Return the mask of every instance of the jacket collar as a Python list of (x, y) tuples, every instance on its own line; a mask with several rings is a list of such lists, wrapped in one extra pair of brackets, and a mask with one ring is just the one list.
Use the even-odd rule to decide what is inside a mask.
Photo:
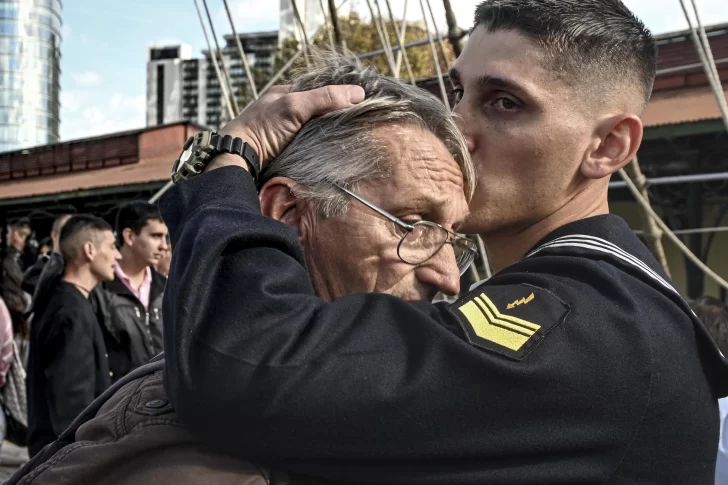
[[(119, 279), (118, 275), (115, 274), (114, 280), (105, 283), (104, 286), (107, 290), (115, 294), (127, 297), (141, 303), (134, 293)], [(166, 285), (166, 278), (153, 268), (151, 268), (151, 273), (152, 279), (150, 293), (150, 305), (163, 293)]]

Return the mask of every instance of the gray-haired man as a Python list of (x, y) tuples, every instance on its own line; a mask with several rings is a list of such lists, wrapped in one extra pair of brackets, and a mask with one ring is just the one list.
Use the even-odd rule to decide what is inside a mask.
[[(310, 121), (293, 141), (262, 174), (258, 207), (291, 240), (300, 242), (302, 251), (297, 255), (309, 270), (304, 283), (324, 302), (351, 294), (382, 293), (413, 302), (429, 302), (438, 291), (453, 295), (459, 291), (459, 278), (477, 254), (471, 242), (453, 232), (468, 215), (467, 202), (473, 190), (474, 169), (463, 138), (448, 110), (430, 94), (357, 65), (353, 60), (334, 56), (296, 80), (293, 90), (303, 91), (331, 84), (351, 84), (363, 87), (368, 100)], [(104, 483), (108, 485), (170, 483), (179, 485), (236, 483), (247, 485), (269, 483), (256, 467), (203, 446), (178, 420), (163, 389), (160, 370), (129, 383), (103, 404), (96, 417), (66, 438), (85, 442), (83, 447), (58, 451), (65, 443), (60, 442), (21, 474), (58, 452), (64, 456), (34, 479), (34, 485), (52, 484), (58, 475), (70, 483)], [(218, 190), (236, 192), (251, 182), (238, 168), (221, 169), (230, 185)], [(278, 302), (281, 311), (296, 312), (300, 309), (295, 297)], [(238, 308), (234, 299), (218, 307), (221, 316)], [(200, 292), (226, 292), (230, 288), (199, 287)], [(228, 275), (225, 286), (248, 285)], [(272, 352), (310, 352), (304, 348), (296, 349), (277, 348)], [(183, 257), (190, 248), (184, 244), (174, 250)], [(209, 250), (227, 241), (209, 240)], [(275, 275), (277, 264), (260, 269)], [(283, 271), (279, 276), (282, 285), (291, 277)], [(207, 262), (187, 260), (192, 268)], [(220, 224), (237, 224), (222, 217)], [(337, 339), (335, 331), (326, 338)], [(260, 456), (254, 451), (248, 459)]]

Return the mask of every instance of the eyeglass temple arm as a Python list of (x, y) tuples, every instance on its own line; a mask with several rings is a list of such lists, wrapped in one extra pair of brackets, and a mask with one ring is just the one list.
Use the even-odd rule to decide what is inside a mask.
[(413, 226), (402, 221), (396, 217), (382, 209), (369, 202), (353, 192), (337, 184), (332, 184), (337, 188), (360, 202), (365, 205), (369, 208), (406, 230), (413, 230)]

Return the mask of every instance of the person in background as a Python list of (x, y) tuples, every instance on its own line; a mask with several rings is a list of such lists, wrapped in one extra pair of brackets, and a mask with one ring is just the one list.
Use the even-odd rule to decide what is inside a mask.
[(32, 229), (29, 220), (26, 218), (21, 218), (10, 222), (7, 227), (7, 242), (8, 254), (13, 257), (21, 270), (22, 272), (25, 268), (22, 259), (27, 241), (32, 232)]
[(46, 256), (50, 254), (53, 249), (53, 245), (51, 237), (46, 237), (39, 242), (39, 247), (37, 257), (39, 259)]
[(703, 296), (689, 304), (698, 317), (703, 323), (723, 354), (728, 356), (728, 307), (725, 303), (718, 299), (710, 296)]
[(71, 214), (62, 214), (57, 216), (53, 223), (50, 238), (50, 251), (44, 253), (42, 252), (45, 240), (41, 242), (40, 247), (39, 256), (35, 263), (27, 269), (23, 275), (22, 285), (24, 290), (30, 294), (34, 294), (37, 283), (43, 269), (49, 260), (52, 252), (59, 253), (59, 238), (60, 232), (64, 224), (71, 216)]
[(78, 215), (70, 218), (61, 231), (59, 245), (65, 265), (62, 276), (54, 282), (43, 312), (32, 326), (27, 382), (29, 423), (29, 451), (32, 456), (57, 438), (81, 411), (105, 390), (111, 382), (103, 335), (88, 298), (97, 283), (114, 279), (114, 268), (121, 257), (116, 247), (112, 228), (104, 221), (91, 215)]
[(163, 256), (160, 260), (156, 266), (156, 270), (162, 275), (166, 278), (168, 275), (171, 264), (172, 254), (172, 249), (171, 244), (168, 239), (168, 248), (164, 251)]
[[(28, 323), (24, 315), (28, 302), (28, 295), (20, 288), (20, 272), (16, 263), (5, 247), (0, 247), (0, 390), (6, 385), (6, 377), (13, 363), (13, 351), (14, 341), (17, 340), (20, 348), (28, 347), (22, 342), (27, 342)], [(4, 410), (0, 409), (0, 448), (7, 435), (7, 423)]]
[(151, 358), (162, 351), (162, 300), (167, 279), (154, 269), (168, 249), (168, 231), (156, 205), (141, 201), (135, 201), (123, 205), (117, 213), (116, 228), (117, 242), (122, 258), (116, 267), (113, 280), (105, 283), (94, 296), (93, 301), (98, 316), (105, 330), (105, 339), (114, 380), (118, 379), (135, 368), (147, 363)]
[[(708, 296), (703, 296), (690, 303), (692, 309), (703, 323), (723, 354), (728, 356), (728, 305), (716, 298)], [(728, 398), (719, 399), (720, 419), (720, 435), (716, 465), (715, 485), (728, 485), (728, 436), (726, 432), (726, 422), (728, 418)]]

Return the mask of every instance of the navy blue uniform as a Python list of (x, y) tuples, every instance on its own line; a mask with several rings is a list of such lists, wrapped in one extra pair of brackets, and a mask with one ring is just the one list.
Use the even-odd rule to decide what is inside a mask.
[(167, 392), (184, 423), (200, 438), (225, 452), (278, 466), (321, 483), (376, 484), (712, 484), (719, 425), (716, 399), (728, 390), (728, 367), (720, 352), (648, 251), (622, 220), (610, 214), (569, 224), (549, 235), (532, 253), (451, 305), (407, 302), (382, 294), (351, 295), (328, 303), (315, 296), (296, 234), (284, 224), (262, 216), (251, 177), (239, 167), (224, 167), (178, 185), (160, 203), (176, 251), (164, 301)]

